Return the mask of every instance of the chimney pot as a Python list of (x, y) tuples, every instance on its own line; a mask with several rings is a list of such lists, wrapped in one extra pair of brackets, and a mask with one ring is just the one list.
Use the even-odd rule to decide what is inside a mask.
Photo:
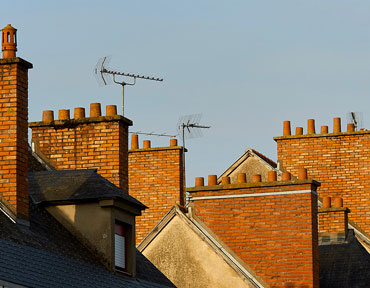
[(208, 184), (209, 186), (213, 185), (217, 185), (217, 175), (209, 175), (208, 178)]
[(326, 208), (331, 208), (331, 197), (327, 196), (323, 196), (322, 198), (322, 202), (323, 206), (321, 207)]
[(308, 119), (307, 134), (315, 134), (315, 120), (313, 119)]
[(289, 172), (283, 172), (282, 175), (282, 181), (287, 181), (291, 180), (291, 173)]
[(348, 125), (347, 123), (347, 132), (354, 132), (355, 130), (355, 125), (353, 123), (349, 123)]
[(291, 130), (290, 121), (284, 121), (283, 124), (283, 136), (290, 136), (291, 134)]
[(268, 181), (270, 182), (277, 181), (277, 175), (276, 171), (268, 171)]
[(252, 176), (252, 182), (254, 183), (261, 182), (261, 175), (260, 174), (256, 174)]
[(303, 135), (303, 127), (296, 127), (296, 131), (295, 135)]
[(171, 140), (170, 138), (170, 145), (171, 147), (175, 147), (179, 144), (177, 144), (177, 139), (172, 138)]
[(223, 178), (222, 176), (221, 184), (224, 185), (230, 184), (230, 177), (228, 176), (224, 176)]
[(75, 108), (74, 109), (74, 119), (80, 119), (85, 118), (85, 108), (81, 107), (77, 107)]
[(139, 142), (138, 135), (136, 134), (132, 134), (131, 139), (131, 149), (139, 149)]
[(113, 116), (117, 115), (117, 106), (115, 105), (107, 105), (106, 108), (106, 116)]
[(237, 182), (240, 183), (244, 183), (248, 182), (246, 180), (246, 173), (239, 173), (238, 175)]
[(14, 58), (16, 57), (17, 45), (17, 40), (16, 33), (17, 29), (13, 28), (9, 23), (5, 28), (2, 29), (2, 47), (3, 57), (4, 59), (9, 58)]
[(307, 179), (307, 169), (305, 168), (299, 168), (298, 171), (298, 179), (302, 180)]
[(70, 118), (70, 110), (68, 109), (60, 109), (58, 115), (58, 119), (61, 120), (69, 120)]
[(195, 187), (199, 187), (204, 186), (204, 177), (196, 177), (195, 180)]
[(337, 198), (334, 198), (333, 205), (334, 208), (339, 208), (343, 207), (343, 199), (339, 197), (335, 197)]
[(341, 118), (339, 117), (337, 117), (333, 119), (333, 133), (341, 133)]
[(101, 104), (99, 103), (91, 103), (90, 106), (90, 117), (100, 117), (101, 115)]
[(44, 111), (43, 112), (42, 117), (42, 121), (45, 122), (49, 122), (54, 121), (54, 112), (51, 110), (46, 110)]
[(146, 149), (151, 148), (151, 141), (149, 140), (144, 140), (143, 143), (143, 149)]
[(324, 126), (326, 125), (322, 126), (321, 127), (321, 134), (328, 134), (328, 126)]

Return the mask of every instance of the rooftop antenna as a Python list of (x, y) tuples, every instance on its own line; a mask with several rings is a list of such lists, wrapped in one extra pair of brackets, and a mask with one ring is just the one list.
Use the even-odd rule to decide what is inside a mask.
[(155, 133), (154, 131), (152, 132), (146, 132), (139, 131), (135, 132), (128, 132), (131, 134), (145, 135), (152, 136), (165, 137), (174, 138), (178, 135), (172, 135), (165, 133)]
[[(186, 186), (185, 171), (186, 173), (185, 164), (185, 154), (186, 150), (185, 145), (185, 139), (193, 138), (197, 138), (202, 136), (202, 129), (208, 129), (212, 127), (208, 126), (200, 125), (200, 120), (202, 116), (202, 114), (194, 114), (192, 115), (181, 116), (178, 121), (177, 128), (178, 130), (180, 135), (182, 135), (183, 156), (184, 178), (184, 187)], [(185, 198), (185, 207), (188, 207), (189, 200), (188, 195), (188, 193), (186, 193), (184, 198)]]
[(355, 131), (357, 131), (361, 129), (362, 128), (363, 118), (362, 112), (351, 112), (347, 113), (347, 123), (351, 123), (354, 124), (355, 128)]
[[(141, 79), (157, 81), (163, 82), (163, 78), (158, 78), (147, 76), (141, 75), (122, 72), (116, 71), (111, 70), (108, 66), (111, 58), (110, 56), (106, 56), (100, 59), (99, 59), (94, 69), (95, 75), (100, 85), (107, 85), (111, 83), (111, 77), (113, 82), (122, 86), (122, 116), (124, 116), (124, 87), (127, 85), (135, 85), (137, 78)], [(116, 80), (116, 76), (120, 76), (133, 78), (133, 82), (127, 82), (123, 80), (119, 81)]]

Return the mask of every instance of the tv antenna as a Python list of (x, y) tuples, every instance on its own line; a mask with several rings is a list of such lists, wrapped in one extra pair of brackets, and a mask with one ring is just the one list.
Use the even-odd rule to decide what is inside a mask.
[(194, 114), (192, 115), (181, 116), (178, 121), (177, 128), (182, 136), (182, 141), (184, 149), (185, 149), (185, 139), (202, 137), (202, 133), (201, 129), (208, 129), (212, 127), (210, 126), (199, 125), (202, 114)]
[[(99, 59), (94, 69), (95, 75), (100, 85), (107, 85), (111, 83), (111, 77), (113, 82), (122, 86), (122, 116), (124, 116), (124, 86), (128, 85), (132, 86), (136, 84), (136, 79), (142, 79), (162, 82), (164, 80), (161, 78), (159, 78), (141, 75), (135, 74), (116, 71), (112, 70), (108, 67), (111, 58), (110, 56), (106, 56), (100, 59)], [(133, 78), (132, 82), (127, 82), (123, 80), (120, 81), (116, 80), (116, 76), (128, 77)]]
[(350, 112), (348, 113), (347, 114), (347, 123), (351, 123), (354, 124), (355, 128), (355, 131), (361, 130), (359, 129), (362, 128), (363, 118), (362, 112)]

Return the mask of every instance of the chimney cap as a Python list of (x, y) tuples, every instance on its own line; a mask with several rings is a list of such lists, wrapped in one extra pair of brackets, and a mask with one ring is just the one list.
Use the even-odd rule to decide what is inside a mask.
[(12, 26), (10, 25), (12, 24), (8, 24), (7, 26), (2, 29), (3, 30), (8, 30), (17, 31), (17, 29)]

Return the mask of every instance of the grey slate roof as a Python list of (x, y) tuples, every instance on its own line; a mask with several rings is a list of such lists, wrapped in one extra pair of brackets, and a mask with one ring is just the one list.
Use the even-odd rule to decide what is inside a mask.
[(370, 255), (356, 238), (354, 235), (353, 230), (349, 230), (349, 234), (346, 243), (341, 244), (321, 245), (319, 247), (319, 262), (320, 288), (366, 288), (370, 287)]
[(85, 169), (83, 170), (46, 171), (30, 172), (29, 175), (29, 193), (35, 203), (48, 202), (59, 203), (82, 201), (97, 200), (111, 198), (115, 198), (130, 202), (132, 204), (142, 209), (146, 208), (146, 206), (120, 189), (112, 183), (97, 173), (97, 169)]
[(137, 280), (130, 280), (120, 277), (105, 269), (98, 259), (75, 238), (41, 206), (34, 203), (30, 200), (30, 226), (28, 227), (14, 223), (0, 211), (0, 280), (16, 283), (28, 287), (150, 287), (173, 287), (172, 283), (137, 250)]

